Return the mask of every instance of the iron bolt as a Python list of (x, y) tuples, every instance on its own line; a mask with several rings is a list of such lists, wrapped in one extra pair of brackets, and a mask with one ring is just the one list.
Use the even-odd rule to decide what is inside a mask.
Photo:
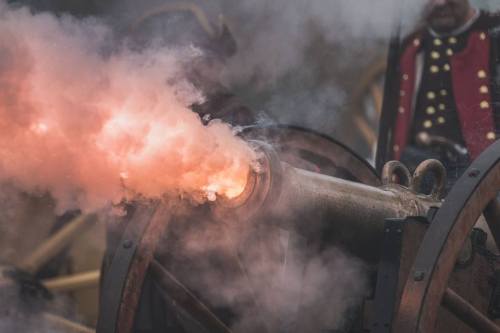
[(415, 281), (422, 281), (425, 277), (425, 272), (421, 271), (416, 271), (413, 276)]
[(480, 173), (480, 170), (476, 169), (472, 169), (468, 174), (469, 177), (474, 178), (480, 175), (481, 171)]

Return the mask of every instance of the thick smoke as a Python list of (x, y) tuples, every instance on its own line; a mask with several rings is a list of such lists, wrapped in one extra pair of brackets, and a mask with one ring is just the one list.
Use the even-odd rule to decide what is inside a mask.
[(56, 318), (67, 318), (76, 319), (72, 302), (68, 299), (59, 295), (57, 299), (50, 300), (42, 299), (41, 295), (33, 296), (34, 292), (27, 290), (23, 291), (20, 287), (16, 286), (10, 288), (3, 287), (0, 291), (0, 297), (2, 301), (0, 304), (0, 332), (5, 333), (9, 333), (13, 332), (20, 333), (69, 333), (75, 331), (59, 324), (54, 318), (57, 312)]
[[(188, 106), (203, 99), (203, 94), (184, 78), (183, 68), (202, 55), (200, 50), (193, 48), (174, 49), (160, 46), (133, 51), (125, 47), (110, 47), (115, 41), (112, 31), (95, 19), (78, 20), (65, 16), (57, 19), (47, 14), (31, 15), (27, 9), (11, 10), (4, 5), (0, 9), (0, 180), (9, 182), (26, 191), (50, 192), (58, 201), (58, 209), (79, 208), (91, 210), (136, 194), (157, 197), (165, 193), (182, 193), (198, 201), (213, 193), (231, 195), (238, 191), (254, 156), (252, 151), (234, 136), (229, 126), (216, 121), (205, 128)], [(355, 0), (328, 1), (250, 0), (246, 1), (218, 0), (205, 5), (214, 21), (220, 11), (226, 16), (239, 44), (239, 52), (226, 62), (223, 78), (228, 85), (239, 88), (250, 87), (247, 100), (255, 100), (254, 106), (270, 112), (278, 121), (303, 124), (330, 134), (349, 96), (349, 87), (341, 83), (347, 76), (356, 81), (360, 69), (371, 62), (373, 49), (381, 50), (401, 12), (410, 12), (403, 20), (408, 28), (416, 21), (422, 1), (384, 1)], [(233, 324), (236, 331), (256, 332), (261, 324), (274, 332), (298, 327), (297, 331), (314, 332), (341, 328), (349, 318), (349, 310), (360, 302), (367, 288), (366, 273), (363, 264), (337, 249), (318, 250), (311, 244), (279, 230), (232, 232), (218, 226), (201, 227), (197, 219), (193, 228), (186, 231), (180, 246), (190, 259), (181, 258), (183, 267), (176, 267), (175, 273), (194, 289), (220, 307), (230, 306), (236, 309), (239, 317)], [(234, 270), (244, 272), (243, 276), (227, 275), (227, 261), (215, 262), (212, 256), (235, 256), (242, 264)], [(130, 6), (130, 17), (161, 1), (133, 1)], [(116, 9), (127, 10), (119, 1)]]
[[(293, 1), (283, 0), (268, 1), (264, 0), (235, 1), (229, 0), (216, 0), (208, 2), (193, 0), (187, 2), (196, 4), (205, 11), (214, 26), (220, 24), (218, 16), (222, 14), (239, 43), (239, 51), (228, 64), (226, 79), (232, 83), (240, 84), (251, 79), (253, 84), (257, 83), (259, 87), (268, 88), (289, 72), (298, 73), (304, 70), (300, 66), (307, 62), (308, 49), (315, 38), (319, 36), (329, 43), (341, 43), (351, 47), (370, 42), (380, 43), (388, 38), (396, 26), (401, 25), (407, 30), (413, 28), (418, 21), (426, 0), (381, 0), (374, 3), (369, 0), (352, 1), (348, 0), (331, 1), (327, 0), (297, 0)], [(161, 0), (148, 0), (139, 2), (127, 0), (117, 0), (113, 15), (122, 15), (127, 20), (133, 21), (138, 14), (167, 3), (173, 3), (177, 1)], [(337, 62), (341, 56), (332, 55), (331, 63)], [(359, 59), (348, 58), (349, 62), (357, 63)]]
[[(404, 25), (407, 30), (417, 22), (423, 1), (408, 1), (406, 5), (398, 1), (321, 1), (255, 0), (243, 1), (219, 0), (209, 2), (196, 1), (216, 23), (217, 13), (223, 13), (239, 45), (238, 53), (226, 61), (222, 79), (255, 107), (270, 112), (279, 122), (296, 123), (325, 131), (333, 129), (341, 108), (347, 101), (349, 91), (342, 81), (356, 81), (361, 69), (374, 60), (374, 52), (383, 53), (387, 40), (401, 13), (405, 11)], [(318, 332), (340, 329), (352, 319), (349, 311), (359, 305), (368, 288), (367, 273), (362, 263), (337, 249), (317, 250), (313, 244), (296, 244), (294, 236), (282, 231), (269, 229), (229, 231), (225, 228), (196, 220), (191, 227), (181, 226), (183, 238), (176, 247), (168, 244), (178, 238), (174, 236), (165, 241), (167, 253), (178, 255), (179, 262), (168, 267), (179, 279), (216, 308), (231, 308), (237, 315), (231, 326), (235, 332)], [(128, 1), (129, 7), (123, 7), (121, 1), (117, 6), (117, 12), (124, 11), (132, 20), (135, 14), (167, 1)]]
[(1, 2), (0, 11), (0, 182), (8, 181), (28, 192), (50, 192), (57, 201), (60, 210), (78, 208), (85, 210), (97, 209), (131, 195), (158, 197), (166, 193), (181, 194), (201, 201), (206, 196), (223, 195), (234, 196), (244, 185), (250, 164), (254, 158), (252, 150), (242, 141), (235, 137), (230, 126), (217, 120), (204, 127), (198, 116), (189, 109), (189, 105), (203, 100), (203, 96), (183, 75), (183, 67), (202, 55), (199, 50), (187, 47), (183, 49), (151, 48), (134, 52), (122, 46), (118, 51), (108, 52), (113, 38), (110, 29), (91, 18), (82, 22), (65, 15), (58, 19), (48, 14), (32, 15), (28, 9), (11, 9)]
[(228, 22), (234, 16), (234, 27), (242, 49), (229, 63), (224, 79), (228, 84), (250, 92), (248, 99), (256, 107), (266, 111), (279, 122), (303, 126), (321, 132), (338, 139), (364, 154), (368, 147), (359, 145), (360, 138), (351, 138), (340, 125), (355, 112), (351, 97), (364, 75), (367, 68), (384, 57), (391, 33), (398, 24), (402, 24), (406, 33), (417, 24), (425, 0), (410, 1), (390, 0), (375, 1), (365, 0), (346, 0), (334, 1), (322, 0), (308, 1), (304, 0), (292, 1), (281, 0), (273, 1), (258, 0), (242, 1), (221, 1), (221, 11), (228, 13)]
[[(265, 112), (278, 122), (298, 125), (314, 129), (339, 139), (357, 149), (358, 140), (348, 137), (339, 137), (345, 134), (341, 126), (342, 118), (350, 114), (352, 107), (350, 98), (368, 66), (384, 57), (388, 39), (395, 26), (402, 24), (405, 34), (418, 23), (425, 0), (408, 1), (384, 0), (374, 2), (369, 0), (352, 1), (348, 0), (331, 1), (325, 0), (278, 0), (274, 1), (256, 0), (243, 1), (223, 0), (204, 1), (200, 0), (189, 0), (204, 10), (215, 27), (219, 23), (219, 14), (223, 15), (238, 44), (238, 52), (226, 62), (226, 66), (222, 74), (222, 81), (240, 96), (244, 102), (256, 110)], [(174, 0), (146, 0), (141, 2), (130, 0), (115, 0), (115, 10), (110, 15), (123, 17), (123, 27), (143, 13), (162, 4), (179, 2)], [(161, 22), (162, 16), (155, 19)], [(157, 33), (163, 34), (164, 28)], [(163, 22), (167, 21), (163, 15)]]
[[(365, 43), (381, 42), (388, 39), (394, 28), (399, 24), (409, 27), (413, 26), (416, 22), (425, 0), (413, 1), (385, 0), (375, 2), (368, 0), (352, 1), (348, 0), (334, 1), (323, 0), (307, 1), (303, 0), (295, 1), (278, 0), (274, 1), (256, 0), (234, 2), (221, 0), (223, 11), (237, 16), (236, 22), (245, 22), (238, 24), (237, 29), (241, 29), (242, 44), (245, 51), (235, 57), (227, 74), (230, 80), (237, 82), (251, 78), (258, 78), (259, 83), (264, 86), (272, 84), (290, 72), (301, 73), (301, 66), (308, 63), (308, 50), (313, 39), (319, 35), (328, 43), (340, 43), (350, 48)], [(330, 62), (334, 63), (347, 54), (324, 54), (331, 57)]]
[(346, 327), (352, 327), (362, 301), (369, 291), (366, 267), (357, 259), (336, 248), (328, 247), (318, 247), (317, 242), (311, 242), (292, 232), (288, 232), (274, 227), (267, 221), (258, 227), (250, 226), (221, 226), (217, 224), (197, 221), (191, 225), (183, 221), (178, 224), (182, 233), (169, 236), (165, 243), (163, 262), (169, 263), (166, 267), (215, 309), (230, 309), (235, 314), (228, 321), (234, 332), (319, 332), (340, 330)]

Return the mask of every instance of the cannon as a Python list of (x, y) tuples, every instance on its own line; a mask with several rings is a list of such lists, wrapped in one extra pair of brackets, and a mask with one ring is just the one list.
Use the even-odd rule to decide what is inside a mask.
[[(494, 144), (475, 161), (444, 198), (445, 170), (438, 161), (426, 161), (412, 174), (399, 162), (388, 162), (380, 178), (368, 164), (340, 143), (318, 134), (295, 127), (268, 127), (249, 130), (245, 135), (248, 140), (265, 139), (272, 144), (253, 141), (260, 153), (260, 169), (250, 172), (245, 190), (236, 198), (217, 201), (201, 212), (204, 218), (209, 217), (223, 228), (245, 228), (249, 226), (271, 225), (297, 234), (305, 240), (318, 239), (328, 235), (327, 242), (345, 249), (362, 260), (370, 267), (374, 277), (371, 281), (372, 294), (366, 296), (357, 312), (357, 328), (346, 328), (347, 332), (500, 332), (496, 321), (500, 316), (500, 282), (497, 268), (499, 231), (496, 221), (500, 218), (496, 197), (500, 186), (500, 143)], [(123, 230), (117, 237), (105, 267), (101, 287), (98, 333), (135, 332), (139, 313), (151, 312), (151, 300), (144, 296), (145, 285), (153, 283), (164, 298), (169, 299), (176, 312), (185, 314), (201, 332), (233, 332), (231, 326), (185, 284), (165, 258), (165, 242), (173, 241), (161, 235), (168, 233), (169, 207), (159, 203), (147, 202), (134, 207)], [(420, 193), (422, 179), (430, 176), (434, 181), (431, 193)], [(257, 330), (264, 332), (274, 331), (263, 323)], [(233, 259), (244, 266), (236, 254)], [(304, 327), (298, 331), (309, 331)]]
[[(235, 235), (250, 229), (270, 234), (282, 229), (308, 244), (312, 243), (341, 248), (363, 261), (368, 268), (369, 290), (354, 310), (355, 325), (347, 325), (342, 332), (499, 332), (500, 304), (500, 275), (498, 269), (498, 251), (500, 207), (496, 200), (500, 182), (500, 143), (494, 144), (475, 161), (447, 194), (444, 190), (445, 173), (441, 164), (432, 160), (424, 162), (413, 175), (399, 162), (389, 162), (379, 177), (369, 164), (339, 142), (325, 136), (297, 127), (280, 126), (248, 129), (243, 134), (260, 152), (259, 168), (249, 173), (245, 190), (236, 198), (219, 200), (201, 207), (197, 212), (172, 216), (173, 206), (149, 200), (136, 203), (128, 208), (128, 215), (109, 234), (110, 242), (101, 273), (95, 272), (78, 276), (78, 280), (64, 278), (40, 283), (50, 290), (62, 290), (100, 284), (100, 301), (97, 333), (154, 332), (184, 331), (195, 332), (241, 332), (231, 325), (230, 309), (218, 309), (189, 284), (189, 273), (196, 275), (196, 270), (187, 257), (175, 258), (176, 228), (192, 221), (209, 220), (218, 232), (200, 239), (223, 238), (227, 229)], [(80, 233), (94, 217), (79, 216), (42, 245), (18, 266), (24, 272), (34, 271)], [(253, 318), (256, 324), (247, 332), (317, 332), (302, 322), (301, 309), (297, 303), (293, 324), (285, 327), (266, 322), (257, 312)], [(233, 244), (235, 252), (228, 251), (213, 264), (243, 272), (248, 278), (248, 286), (251, 292), (253, 275), (247, 264), (235, 250), (243, 244)], [(93, 332), (91, 328), (78, 326), (62, 318), (44, 314), (52, 322), (72, 332)], [(422, 181), (427, 175), (433, 179), (433, 186), (429, 193), (421, 193)], [(39, 286), (29, 278), (11, 278), (9, 272), (9, 279)], [(258, 242), (244, 243), (246, 249), (259, 246)], [(192, 229), (183, 229), (182, 233), (189, 233)], [(230, 282), (232, 275), (228, 274), (225, 279)]]

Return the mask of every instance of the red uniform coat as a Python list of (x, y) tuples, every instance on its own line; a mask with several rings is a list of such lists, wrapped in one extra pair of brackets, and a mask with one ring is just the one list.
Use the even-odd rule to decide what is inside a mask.
[[(488, 29), (474, 29), (469, 33), (466, 47), (462, 51), (451, 56), (451, 64), (452, 86), (460, 124), (463, 137), (471, 158), (475, 158), (496, 139), (494, 113), (492, 93), (492, 61), (491, 57), (492, 37)], [(399, 104), (393, 137), (393, 158), (398, 159), (408, 142), (413, 116), (413, 105), (417, 89), (416, 85), (417, 77), (417, 56), (421, 49), (422, 33), (417, 33), (407, 42), (400, 61), (400, 79)]]

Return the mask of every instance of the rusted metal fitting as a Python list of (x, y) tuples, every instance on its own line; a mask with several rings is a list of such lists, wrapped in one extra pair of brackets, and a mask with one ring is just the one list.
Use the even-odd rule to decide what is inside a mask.
[(432, 174), (434, 177), (433, 187), (431, 191), (430, 196), (435, 199), (440, 199), (444, 196), (447, 176), (445, 167), (443, 165), (439, 160), (433, 159), (428, 159), (430, 160), (423, 161), (416, 169), (413, 175), (413, 179), (411, 185), (412, 190), (417, 193), (421, 193), (422, 182), (426, 175)]
[(381, 178), (384, 185), (400, 185), (405, 187), (409, 187), (412, 183), (412, 177), (410, 172), (406, 166), (402, 163), (398, 161), (388, 161), (384, 166), (382, 172)]

